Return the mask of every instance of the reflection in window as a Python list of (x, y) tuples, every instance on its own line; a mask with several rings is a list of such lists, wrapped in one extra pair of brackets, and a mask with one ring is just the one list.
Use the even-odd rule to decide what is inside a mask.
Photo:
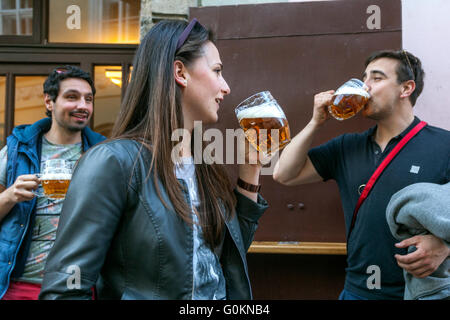
[(139, 35), (140, 1), (130, 0), (50, 0), (49, 4), (50, 8), (49, 21), (49, 42), (82, 43), (94, 43), (135, 44), (139, 43)]
[(33, 7), (32, 0), (0, 0), (0, 35), (28, 36), (33, 34), (32, 33)]
[(94, 131), (98, 132), (106, 137), (110, 137), (112, 129), (120, 108), (121, 98), (122, 72), (120, 66), (95, 66), (94, 73), (96, 92), (94, 108)]
[(46, 117), (45, 111), (46, 111), (43, 94), (43, 84), (47, 76), (15, 76), (15, 99), (14, 122), (14, 126), (22, 124), (31, 124), (45, 117)]
[(129, 66), (128, 82), (128, 84), (131, 80), (133, 70), (133, 66)]
[(4, 76), (0, 76), (0, 148), (2, 148), (5, 144), (4, 130), (5, 126), (5, 103), (6, 81), (6, 77)]

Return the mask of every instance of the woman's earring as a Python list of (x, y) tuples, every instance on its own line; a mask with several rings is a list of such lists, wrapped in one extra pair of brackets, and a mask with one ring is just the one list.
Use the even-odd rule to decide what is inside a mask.
[(180, 86), (185, 87), (187, 86), (187, 80), (185, 79), (176, 79), (176, 83)]

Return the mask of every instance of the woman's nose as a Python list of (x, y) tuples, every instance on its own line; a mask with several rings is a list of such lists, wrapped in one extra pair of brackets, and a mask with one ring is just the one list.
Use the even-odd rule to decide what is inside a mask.
[(222, 90), (224, 94), (224, 95), (228, 95), (231, 91), (231, 90), (226, 81), (225, 80), (224, 78), (223, 83), (224, 81), (224, 85), (222, 89)]

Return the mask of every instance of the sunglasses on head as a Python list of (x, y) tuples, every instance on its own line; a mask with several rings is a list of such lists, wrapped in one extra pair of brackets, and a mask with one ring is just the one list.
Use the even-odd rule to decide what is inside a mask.
[(409, 67), (412, 74), (413, 80), (415, 80), (415, 76), (414, 71), (410, 62), (407, 52), (404, 50), (402, 50), (404, 55), (405, 55), (405, 57)]
[(64, 74), (69, 72), (69, 70), (65, 67), (59, 67), (55, 69), (56, 73), (60, 74)]

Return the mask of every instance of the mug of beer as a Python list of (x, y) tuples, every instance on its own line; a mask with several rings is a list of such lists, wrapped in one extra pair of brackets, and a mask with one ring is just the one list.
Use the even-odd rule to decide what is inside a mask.
[(329, 113), (337, 120), (345, 120), (350, 118), (357, 114), (367, 103), (370, 98), (370, 94), (368, 92), (368, 87), (360, 80), (355, 78), (348, 81), (338, 88), (334, 94), (332, 98), (332, 104), (328, 108)]
[(275, 99), (274, 99), (269, 91), (264, 91), (253, 95), (242, 102), (236, 107), (235, 112), (240, 125), (251, 145), (257, 150), (266, 156), (272, 154), (286, 146), (290, 141), (290, 132), (288, 122), (283, 111)]
[(51, 199), (61, 199), (65, 198), (71, 179), (72, 175), (72, 167), (71, 163), (65, 160), (61, 159), (52, 159), (45, 161), (43, 166), (42, 173), (36, 174), (42, 186), (43, 193), (37, 192), (34, 193), (38, 196), (45, 196)]

